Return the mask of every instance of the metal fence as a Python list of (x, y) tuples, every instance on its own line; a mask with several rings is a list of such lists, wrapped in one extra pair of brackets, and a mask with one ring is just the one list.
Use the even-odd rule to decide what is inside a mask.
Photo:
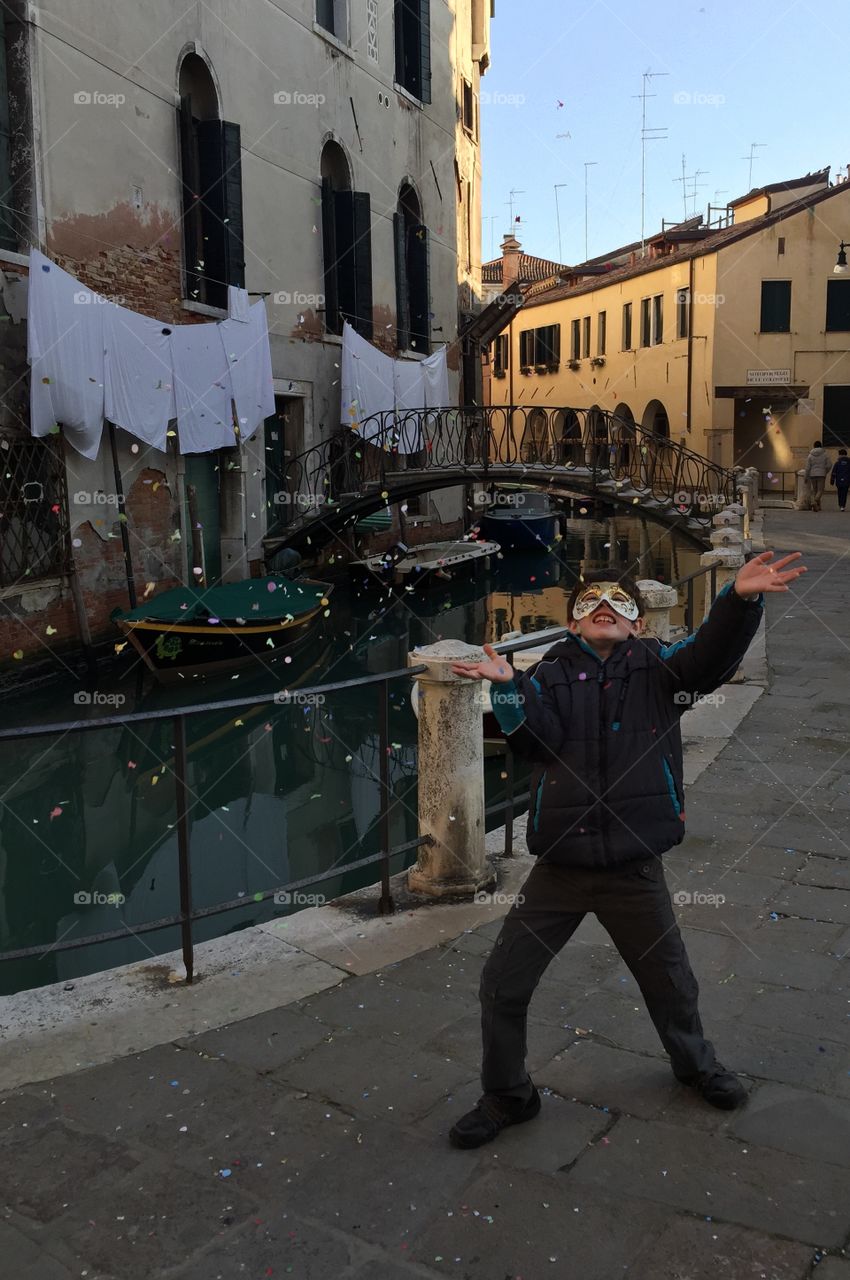
[(37, 439), (7, 436), (0, 439), (0, 588), (58, 575), (68, 570), (68, 530), (65, 470), (59, 438)]

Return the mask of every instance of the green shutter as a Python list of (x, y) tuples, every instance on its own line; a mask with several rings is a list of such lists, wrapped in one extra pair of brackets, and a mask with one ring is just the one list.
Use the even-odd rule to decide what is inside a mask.
[(339, 310), (337, 248), (336, 233), (335, 196), (330, 178), (325, 177), (321, 179), (322, 202), (322, 227), (325, 307), (325, 327), (328, 333), (338, 334), (342, 331)]
[(419, 29), (420, 51), (420, 85), (419, 98), (424, 103), (431, 103), (432, 99), (431, 86), (430, 18), (430, 0), (419, 0)]
[(373, 335), (372, 260), (371, 253), (371, 218), (370, 197), (368, 193), (353, 192), (353, 218), (355, 293), (358, 323), (355, 327), (364, 338), (371, 339)]
[(405, 221), (402, 213), (396, 212), (393, 217), (396, 289), (397, 329), (397, 343), (399, 350), (407, 349), (409, 342), (409, 299), (405, 237)]
[(239, 124), (224, 121), (221, 125), (223, 170), (222, 181), (226, 272), (225, 279), (228, 284), (241, 288), (245, 288), (245, 267), (241, 154), (241, 133)]
[(760, 328), (760, 332), (790, 332), (791, 281), (762, 281)]
[[(217, 120), (197, 122), (196, 129), (198, 148), (199, 188), (202, 234), (203, 235), (199, 274), (205, 284), (200, 301), (223, 308), (227, 306), (228, 265), (224, 219), (224, 193), (222, 177), (223, 163), (221, 122)], [(189, 262), (190, 269), (196, 264)]]
[(850, 280), (828, 280), (827, 288), (826, 330), (836, 332), (850, 332)]
[(409, 228), (409, 264), (410, 320), (411, 344), (415, 343), (415, 350), (426, 355), (430, 354), (430, 298), (428, 229), (422, 224), (415, 224)]

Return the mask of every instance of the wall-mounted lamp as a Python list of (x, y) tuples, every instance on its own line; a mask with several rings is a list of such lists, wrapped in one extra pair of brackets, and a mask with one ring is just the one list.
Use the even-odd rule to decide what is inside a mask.
[(848, 247), (842, 239), (837, 257), (836, 263), (833, 269), (833, 274), (840, 275), (845, 275), (850, 273), (847, 262), (847, 255), (846, 251)]

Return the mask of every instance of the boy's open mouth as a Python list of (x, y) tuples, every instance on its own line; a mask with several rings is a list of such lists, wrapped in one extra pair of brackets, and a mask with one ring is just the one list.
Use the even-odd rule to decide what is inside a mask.
[(616, 625), (616, 620), (612, 614), (604, 613), (600, 614), (598, 613), (593, 616), (593, 621), (596, 624), (611, 625)]

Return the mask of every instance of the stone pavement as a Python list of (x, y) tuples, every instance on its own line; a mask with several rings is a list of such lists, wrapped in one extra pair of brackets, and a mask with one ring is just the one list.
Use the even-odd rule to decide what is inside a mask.
[(476, 1153), (447, 1146), (446, 1128), (478, 1095), (477, 975), (500, 925), (497, 919), (372, 973), (339, 969), (339, 982), (314, 995), (219, 1028), (0, 1096), (4, 1212), (0, 1220), (3, 1273), (17, 1280), (226, 1280), (292, 1277), (296, 1280), (540, 1280), (540, 1276), (588, 1280), (804, 1280), (850, 1280), (850, 820), (850, 685), (847, 681), (850, 516), (776, 511), (766, 517), (767, 545), (805, 550), (810, 572), (791, 593), (768, 601), (767, 622), (772, 684), (688, 793), (688, 838), (666, 862), (694, 967), (701, 981), (703, 1018), (723, 1060), (749, 1077), (751, 1100), (738, 1114), (712, 1111), (673, 1080), (631, 977), (595, 921), (589, 921), (546, 973), (534, 998), (529, 1027), (530, 1063), (545, 1096), (541, 1118)]

